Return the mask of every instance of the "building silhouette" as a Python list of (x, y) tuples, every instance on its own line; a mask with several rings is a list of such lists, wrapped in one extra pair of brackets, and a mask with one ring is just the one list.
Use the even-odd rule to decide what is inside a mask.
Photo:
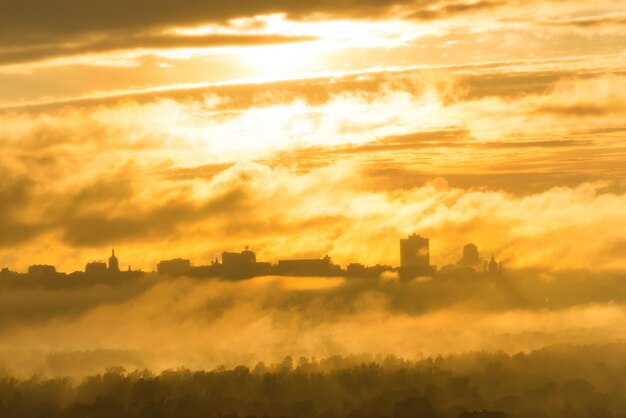
[(501, 276), (502, 274), (502, 263), (498, 263), (495, 259), (494, 255), (492, 253), (492, 256), (489, 262), (485, 262), (484, 267), (484, 272), (489, 275), (494, 276)]
[(412, 234), (405, 239), (400, 239), (400, 245), (401, 267), (412, 267), (429, 268), (430, 266), (429, 239), (416, 234)]
[(498, 263), (493, 254), (489, 261), (485, 260), (481, 257), (475, 244), (469, 243), (463, 246), (463, 255), (456, 264), (449, 264), (442, 267), (439, 273), (440, 275), (450, 277), (464, 278), (473, 276), (480, 273), (490, 276), (497, 277), (502, 276), (502, 263)]
[[(456, 264), (448, 264), (437, 270), (436, 266), (430, 264), (429, 238), (414, 233), (405, 238), (400, 239), (400, 267), (384, 265), (367, 266), (356, 262), (348, 264), (345, 270), (333, 262), (328, 255), (322, 258), (300, 259), (281, 259), (275, 264), (257, 261), (256, 253), (247, 246), (240, 252), (225, 251), (221, 255), (221, 263), (217, 258), (208, 265), (192, 266), (190, 259), (177, 258), (159, 261), (156, 269), (159, 274), (173, 277), (184, 276), (196, 278), (219, 277), (226, 279), (244, 279), (253, 277), (271, 275), (294, 276), (338, 276), (356, 278), (378, 278), (384, 273), (389, 272), (403, 279), (410, 279), (421, 276), (448, 278), (462, 278), (475, 276), (481, 274), (494, 277), (502, 277), (502, 262), (498, 263), (493, 254), (489, 261), (483, 261), (476, 245), (472, 243), (464, 244), (462, 251), (462, 256)], [(86, 264), (84, 272), (74, 272), (70, 274), (58, 273), (53, 265), (31, 265), (26, 275), (33, 278), (66, 276), (74, 278), (83, 277), (97, 280), (121, 280), (142, 275), (142, 271), (132, 271), (129, 264), (127, 271), (120, 271), (118, 258), (113, 248), (107, 263), (100, 261), (93, 261)], [(21, 274), (4, 269), (1, 275), (6, 277)]]
[(429, 238), (423, 237), (414, 233), (404, 239), (400, 239), (400, 253), (401, 265), (399, 271), (402, 278), (413, 278), (418, 276), (431, 274), (433, 270), (430, 263)]
[(384, 272), (392, 272), (396, 270), (394, 267), (387, 265), (382, 265), (378, 264), (374, 266), (366, 266), (360, 263), (351, 263), (347, 265), (345, 273), (346, 277), (365, 278), (377, 278), (381, 276)]
[(463, 277), (477, 273), (481, 271), (481, 267), (483, 263), (476, 245), (472, 243), (468, 243), (463, 246), (462, 252), (462, 256), (456, 264), (449, 264), (442, 267), (441, 272), (442, 274)]
[(461, 259), (458, 263), (460, 266), (477, 268), (476, 267), (480, 266), (481, 261), (478, 249), (476, 245), (472, 243), (464, 244), (463, 251), (463, 255)]
[(327, 255), (321, 259), (303, 259), (279, 260), (275, 272), (280, 275), (305, 276), (333, 276), (340, 275), (342, 271), (340, 266), (333, 264), (331, 258)]
[[(118, 273), (120, 272), (119, 265), (119, 261), (117, 257), (115, 256), (115, 252), (113, 248), (112, 250), (112, 254), (109, 259), (108, 271), (111, 273)], [(129, 267), (129, 272), (130, 270), (130, 265)]]
[(88, 262), (85, 267), (85, 273), (90, 274), (99, 275), (103, 275), (107, 273), (108, 273), (108, 268), (106, 263), (101, 261), (91, 261), (93, 262)]
[(86, 264), (84, 272), (79, 271), (68, 274), (68, 277), (75, 278), (85, 277), (93, 281), (111, 282), (109, 281), (119, 281), (140, 276), (144, 274), (141, 270), (132, 270), (128, 264), (128, 270), (121, 271), (119, 264), (119, 259), (115, 254), (115, 250), (111, 249), (111, 254), (108, 260), (108, 264), (103, 261), (92, 261)]
[(31, 265), (28, 269), (28, 275), (35, 277), (44, 277), (55, 276), (57, 273), (55, 266), (51, 265)]
[(231, 279), (240, 279), (271, 274), (272, 267), (270, 263), (264, 262), (257, 262), (256, 255), (247, 245), (243, 252), (222, 252), (222, 261), (221, 272), (223, 277)]
[(188, 275), (191, 269), (191, 264), (189, 259), (175, 258), (177, 259), (165, 260), (160, 261), (157, 265), (157, 271), (159, 274), (173, 276), (183, 276)]
[(222, 252), (222, 263), (225, 267), (227, 266), (231, 266), (252, 265), (256, 263), (256, 254), (252, 251), (246, 246), (244, 251), (239, 253), (235, 252)]

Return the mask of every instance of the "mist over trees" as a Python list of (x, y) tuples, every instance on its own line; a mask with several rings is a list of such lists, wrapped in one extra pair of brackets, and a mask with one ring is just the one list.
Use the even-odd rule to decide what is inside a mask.
[(626, 318), (626, 282), (622, 273), (519, 271), (502, 278), (454, 277), (439, 280), (424, 278), (407, 282), (387, 277), (371, 279), (265, 277), (240, 281), (164, 277), (152, 274), (112, 283), (97, 281), (26, 281), (9, 278), (0, 282), (0, 418), (168, 417), (265, 418), (621, 418), (626, 417), (626, 339), (621, 326)]
[(596, 344), (626, 340), (623, 324), (626, 320), (626, 281), (622, 272), (511, 272), (500, 278), (476, 277), (424, 278), (408, 282), (386, 277), (366, 279), (287, 277), (266, 277), (237, 281), (185, 278), (166, 278), (152, 274), (115, 282), (62, 279), (32, 281), (8, 278), (0, 281), (0, 374), (26, 378), (34, 374), (80, 378), (98, 373), (111, 365), (129, 370), (148, 369), (155, 372), (182, 367), (205, 371), (221, 365), (231, 368), (241, 364), (253, 369), (257, 362), (276, 363), (284, 358), (345, 356), (357, 353), (389, 354), (412, 360), (471, 351), (527, 352), (546, 346), (565, 343)]
[(555, 346), (524, 354), (515, 354), (475, 352), (457, 356), (431, 358), (414, 362), (395, 357), (337, 356), (319, 360), (286, 358), (281, 362), (270, 365), (259, 363), (254, 367), (217, 368), (209, 371), (195, 371), (187, 369), (167, 370), (157, 374), (147, 370), (126, 371), (116, 367), (78, 381), (65, 377), (45, 378), (37, 375), (28, 379), (0, 378), (0, 417), (18, 417), (142, 417), (260, 417), (338, 418), (342, 417), (437, 418), (552, 418), (620, 418), (626, 416), (626, 360), (622, 356), (624, 344), (588, 346)]

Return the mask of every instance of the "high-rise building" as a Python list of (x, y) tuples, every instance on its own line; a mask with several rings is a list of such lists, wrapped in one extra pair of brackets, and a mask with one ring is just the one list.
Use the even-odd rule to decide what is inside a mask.
[(412, 234), (405, 239), (400, 239), (400, 245), (401, 267), (421, 268), (428, 269), (430, 268), (429, 246), (429, 239), (416, 234)]
[(476, 245), (472, 243), (469, 243), (463, 246), (463, 255), (461, 259), (458, 264), (465, 267), (471, 267), (475, 268), (480, 266), (481, 261), (478, 249)]

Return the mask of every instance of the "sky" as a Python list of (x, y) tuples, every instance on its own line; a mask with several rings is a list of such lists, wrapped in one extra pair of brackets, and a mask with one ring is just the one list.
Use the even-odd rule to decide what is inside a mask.
[(248, 244), (261, 260), (330, 255), (336, 263), (399, 264), (398, 240), (414, 231), (431, 238), (431, 261), (439, 266), (458, 261), (463, 243), (474, 242), (485, 257), (495, 254), (509, 268), (620, 270), (626, 268), (626, 145), (626, 6), (623, 1), (364, 0), (263, 1), (67, 0), (3, 0), (0, 5), (0, 266), (22, 271), (32, 264), (53, 264), (62, 271), (82, 270), (87, 261), (106, 258), (114, 246), (121, 264), (152, 271), (158, 260), (184, 256), (197, 264), (207, 264), (226, 250), (240, 250)]

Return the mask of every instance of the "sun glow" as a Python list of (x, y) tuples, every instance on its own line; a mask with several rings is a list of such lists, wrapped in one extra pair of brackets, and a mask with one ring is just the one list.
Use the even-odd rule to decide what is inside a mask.
[(310, 36), (326, 41), (332, 41), (347, 46), (368, 48), (397, 46), (411, 42), (423, 37), (441, 35), (443, 30), (434, 24), (419, 24), (410, 21), (396, 20), (342, 20), (338, 19), (323, 21), (296, 21), (290, 20), (283, 14), (272, 14), (231, 20), (227, 25), (207, 25), (196, 27), (181, 27), (170, 30), (173, 34), (189, 36), (203, 36), (213, 34), (244, 34), (265, 35)]
[(302, 73), (317, 69), (322, 70), (322, 64), (324, 60), (324, 52), (329, 48), (318, 42), (307, 42), (294, 44), (263, 46), (244, 48), (237, 50), (237, 54), (240, 58), (242, 64), (251, 69), (255, 75), (259, 76), (272, 75), (293, 75), (297, 73)]

